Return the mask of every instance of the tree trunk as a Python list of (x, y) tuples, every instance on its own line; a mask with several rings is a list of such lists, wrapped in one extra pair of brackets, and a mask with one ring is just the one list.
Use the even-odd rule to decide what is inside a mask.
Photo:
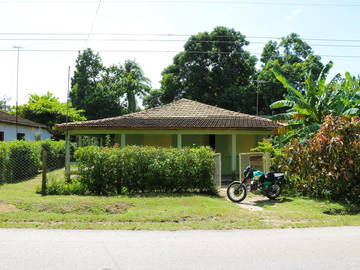
[(136, 111), (136, 102), (135, 95), (133, 93), (129, 92), (127, 93), (128, 105), (128, 112), (131, 113)]

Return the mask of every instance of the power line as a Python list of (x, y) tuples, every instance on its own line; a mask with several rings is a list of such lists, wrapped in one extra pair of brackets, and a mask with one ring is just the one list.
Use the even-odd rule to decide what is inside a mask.
[(87, 46), (87, 44), (89, 40), (90, 36), (93, 31), (93, 29), (95, 25), (96, 19), (100, 9), (101, 3), (102, 0), (98, 0), (98, 5), (96, 10), (95, 15), (92, 21), (89, 33), (88, 33), (85, 45), (86, 48)]
[[(71, 41), (86, 41), (86, 45), (89, 41), (96, 42), (185, 42), (189, 40), (185, 39), (119, 39), (115, 38), (103, 39), (76, 38), (75, 38), (0, 38), (0, 41), (57, 41), (55, 42), (62, 41), (66, 42)], [(309, 46), (316, 47), (348, 47), (359, 48), (360, 45), (336, 44), (308, 44)], [(234, 41), (226, 40), (192, 40), (192, 42), (203, 43), (215, 43), (234, 44), (239, 40), (232, 40)], [(268, 42), (256, 42), (250, 41), (250, 44), (258, 44), (263, 45)]]
[[(241, 1), (227, 0), (221, 1), (217, 0), (213, 1), (191, 0), (151, 0), (147, 1), (141, 0), (104, 0), (103, 3), (136, 4), (202, 4), (225, 5), (261, 5), (284, 6), (300, 6), (323, 7), (360, 7), (360, 3), (355, 2), (349, 3), (334, 3), (330, 2), (326, 3), (300, 2), (288, 2), (284, 1), (280, 2), (276, 1)], [(30, 4), (34, 3), (45, 4), (90, 4), (97, 3), (97, 0), (85, 0), (81, 1), (77, 0), (68, 1), (64, 0), (54, 0), (50, 1), (42, 0), (4, 0), (0, 2), (0, 3), (9, 4)]]
[[(179, 53), (184, 51), (172, 50), (127, 50), (123, 49), (125, 50), (95, 50), (93, 51), (104, 53)], [(80, 52), (84, 50), (78, 49), (23, 49), (22, 52)], [(215, 52), (193, 51), (186, 51), (186, 53), (195, 54), (210, 54), (227, 55), (225, 54), (232, 55), (241, 55), (244, 53), (228, 52)], [(322, 57), (337, 58), (360, 58), (360, 55), (318, 55)], [(13, 50), (9, 49), (0, 49), (0, 52), (13, 52)], [(250, 55), (261, 55), (261, 53), (250, 53)], [(278, 55), (281, 56), (283, 55)]]
[[(178, 37), (190, 37), (195, 35), (193, 34), (182, 34), (160, 33), (155, 33), (151, 34), (147, 33), (91, 33), (91, 36), (145, 36)], [(11, 32), (0, 32), (0, 36), (39, 36), (87, 36), (90, 34), (88, 33), (40, 33), (35, 32), (31, 33)], [(342, 39), (320, 38), (300, 38), (303, 40), (317, 41), (338, 42), (360, 42), (360, 39)], [(280, 40), (285, 37), (269, 36), (245, 36), (245, 38), (254, 39), (276, 39)], [(220, 35), (215, 38), (223, 38), (232, 37), (232, 36)]]

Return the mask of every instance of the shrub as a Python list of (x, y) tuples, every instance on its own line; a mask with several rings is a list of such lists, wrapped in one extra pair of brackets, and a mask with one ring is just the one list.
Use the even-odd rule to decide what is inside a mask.
[(305, 195), (322, 198), (341, 200), (345, 200), (352, 203), (360, 203), (360, 117), (349, 118), (345, 117), (336, 117), (328, 116), (319, 131), (310, 139), (306, 143), (302, 144), (297, 139), (293, 139), (289, 145), (284, 148), (285, 157), (278, 162), (281, 168), (288, 173), (290, 181), (290, 186), (292, 190), (300, 192)]
[(47, 153), (47, 160), (48, 170), (52, 170), (64, 167), (65, 163), (65, 141), (57, 141), (45, 140), (40, 143), (43, 148)]
[(148, 192), (194, 192), (215, 193), (215, 188), (213, 182), (214, 158), (214, 153), (209, 147), (189, 148), (162, 148), (150, 147), (130, 146), (123, 148), (102, 148), (95, 146), (80, 148), (76, 151), (76, 157), (79, 162), (79, 180), (90, 193), (101, 195), (119, 194), (124, 190), (129, 193)]

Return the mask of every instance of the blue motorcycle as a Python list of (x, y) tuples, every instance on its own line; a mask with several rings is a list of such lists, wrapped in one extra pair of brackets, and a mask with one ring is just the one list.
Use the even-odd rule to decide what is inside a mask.
[(276, 199), (280, 195), (281, 191), (281, 186), (285, 179), (284, 174), (280, 173), (269, 172), (265, 175), (264, 172), (255, 170), (251, 166), (247, 166), (243, 172), (243, 181), (235, 181), (230, 184), (227, 189), (227, 195), (229, 199), (233, 202), (241, 202), (246, 198), (248, 191), (261, 191), (262, 194), (270, 199)]

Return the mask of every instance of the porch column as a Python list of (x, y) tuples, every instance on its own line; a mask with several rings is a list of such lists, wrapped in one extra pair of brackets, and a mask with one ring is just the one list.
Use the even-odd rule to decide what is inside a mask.
[(237, 150), (236, 141), (236, 134), (232, 134), (231, 137), (231, 142), (232, 140), (231, 147), (232, 151), (231, 152), (231, 163), (232, 175), (233, 179), (235, 179), (236, 171), (236, 148)]
[(65, 148), (66, 146), (65, 153), (65, 178), (67, 182), (70, 182), (70, 135), (68, 130), (66, 130), (65, 137)]
[(100, 136), (99, 139), (99, 143), (100, 147), (103, 147), (104, 146), (103, 141), (103, 136)]
[(177, 147), (180, 148), (182, 147), (182, 135), (181, 134), (177, 134)]
[(77, 136), (78, 142), (78, 146), (81, 147), (82, 147), (82, 138), (84, 138), (80, 135)]
[(126, 135), (125, 134), (121, 134), (121, 146), (122, 148), (126, 146)]

